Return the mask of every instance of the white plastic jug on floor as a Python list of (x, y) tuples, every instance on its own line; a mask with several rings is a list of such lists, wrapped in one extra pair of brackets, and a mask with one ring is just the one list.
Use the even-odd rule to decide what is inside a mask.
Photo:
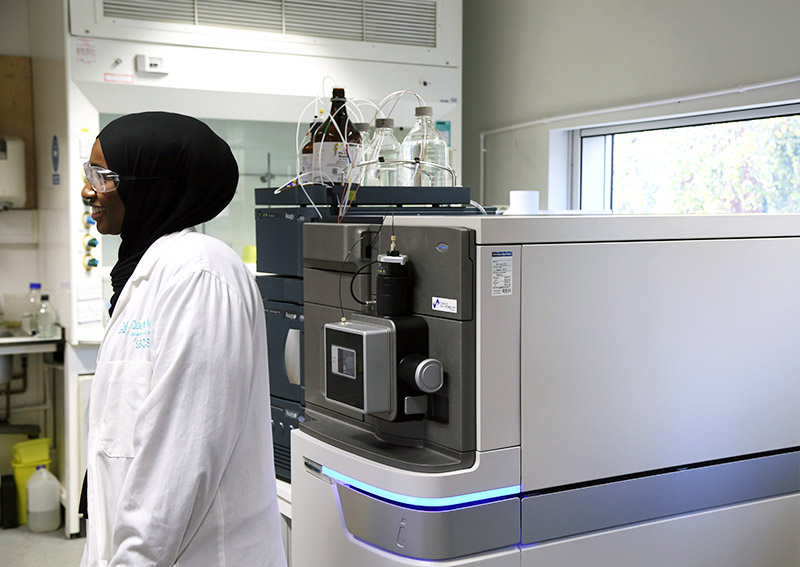
[(27, 482), (27, 519), (30, 532), (43, 532), (56, 530), (60, 524), (60, 484), (56, 477), (49, 472), (44, 465), (40, 465)]

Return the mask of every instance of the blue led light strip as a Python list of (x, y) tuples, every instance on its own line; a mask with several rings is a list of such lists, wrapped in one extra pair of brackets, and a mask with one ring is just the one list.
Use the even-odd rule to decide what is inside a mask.
[(322, 474), (359, 490), (390, 501), (412, 506), (431, 508), (437, 508), (468, 505), (473, 503), (502, 497), (518, 495), (521, 491), (521, 485), (516, 485), (461, 495), (445, 497), (417, 497), (400, 494), (385, 490), (354, 479), (330, 469), (322, 465)]

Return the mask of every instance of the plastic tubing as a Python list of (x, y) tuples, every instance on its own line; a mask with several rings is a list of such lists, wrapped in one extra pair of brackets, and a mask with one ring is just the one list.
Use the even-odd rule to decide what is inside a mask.
[[(425, 106), (424, 99), (417, 93), (411, 90), (403, 90), (393, 92), (388, 95), (377, 105), (375, 113), (369, 123), (373, 124), (378, 115), (383, 113), (383, 109), (390, 101), (395, 100), (389, 111), (385, 116), (390, 117), (394, 111), (399, 100), (404, 95), (409, 94), (416, 97), (419, 106)], [(338, 219), (340, 223), (349, 209), (349, 204), (344, 198), (345, 193), (340, 204), (340, 213)], [(363, 167), (358, 184), (360, 187), (367, 169)], [(345, 190), (348, 191), (353, 180), (349, 175)]]
[[(358, 98), (356, 99), (348, 99), (348, 102), (352, 102), (355, 107), (359, 110), (359, 116), (363, 118), (363, 114), (360, 114), (360, 106), (370, 106), (378, 110), (379, 110), (379, 106), (371, 100), (367, 99)], [(369, 123), (371, 124), (374, 122), (374, 117), (372, 122)]]
[[(369, 124), (373, 124), (378, 116), (384, 113), (384, 107), (391, 102), (394, 101), (389, 111), (385, 116), (390, 117), (402, 96), (409, 94), (415, 97), (419, 106), (425, 106), (424, 99), (417, 93), (411, 90), (402, 90), (389, 93), (378, 105), (367, 99), (351, 99), (345, 104), (345, 108), (349, 107), (354, 110), (358, 117), (363, 121), (363, 114), (360, 107), (365, 104), (375, 108), (375, 112)], [(298, 175), (278, 189), (276, 193), (289, 186), (295, 180), (321, 219), (322, 214), (305, 189), (307, 181), (303, 179), (306, 172), (300, 172), (303, 142), (307, 141), (306, 136), (300, 137), (300, 131), (303, 120), (302, 116), (311, 107), (318, 104), (322, 107), (324, 103), (321, 96), (316, 96), (303, 110), (296, 126), (296, 166)], [(353, 157), (348, 154), (349, 166), (343, 193), (339, 203), (338, 223), (343, 219), (350, 207), (349, 195), (350, 189), (355, 180), (360, 187), (366, 173), (366, 169), (361, 161), (355, 165), (360, 167), (358, 179), (353, 179)], [(339, 136), (346, 143), (345, 133), (343, 133), (334, 119), (336, 113), (330, 113), (331, 122)], [(326, 82), (330, 81), (337, 82), (332, 76), (325, 76), (322, 81), (322, 91), (325, 92)], [(314, 157), (321, 172), (321, 147), (320, 150)], [(336, 184), (332, 178), (320, 172), (320, 176), (328, 177), (322, 183)], [(427, 129), (423, 134), (423, 147), (427, 137)], [(424, 161), (424, 155), (419, 161)]]
[(470, 200), (470, 204), (477, 208), (481, 211), (482, 214), (487, 215), (488, 215), (488, 213), (482, 205), (476, 201), (472, 200)]
[(401, 91), (396, 91), (388, 95), (381, 101), (371, 122), (373, 124), (379, 112), (381, 112), (384, 106), (394, 98), (396, 99), (389, 112), (386, 116), (390, 118), (401, 96), (406, 94), (410, 94), (416, 97), (419, 106), (424, 106), (425, 102), (421, 96), (412, 90), (403, 90)]

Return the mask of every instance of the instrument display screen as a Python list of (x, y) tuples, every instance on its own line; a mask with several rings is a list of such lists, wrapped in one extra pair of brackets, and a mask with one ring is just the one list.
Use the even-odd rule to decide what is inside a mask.
[(356, 351), (336, 345), (331, 345), (331, 370), (334, 374), (355, 380), (356, 378)]

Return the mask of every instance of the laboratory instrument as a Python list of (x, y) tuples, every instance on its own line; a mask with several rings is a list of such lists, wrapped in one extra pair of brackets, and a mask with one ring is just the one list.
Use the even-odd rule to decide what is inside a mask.
[[(795, 321), (800, 315), (795, 283), (800, 277), (800, 215), (620, 216), (419, 216), (395, 217), (392, 222), (307, 223), (304, 228), (305, 420), (292, 434), (293, 560), (300, 565), (323, 564), (333, 566), (409, 565), (561, 567), (565, 565), (661, 566), (714, 564), (738, 567), (799, 564), (797, 536), (800, 525), (800, 415), (796, 410), (800, 386), (793, 373), (800, 364)], [(411, 317), (425, 323), (409, 331), (406, 315), (381, 316), (379, 278), (389, 275), (381, 265), (390, 251), (410, 280), (395, 287), (409, 291)]]

